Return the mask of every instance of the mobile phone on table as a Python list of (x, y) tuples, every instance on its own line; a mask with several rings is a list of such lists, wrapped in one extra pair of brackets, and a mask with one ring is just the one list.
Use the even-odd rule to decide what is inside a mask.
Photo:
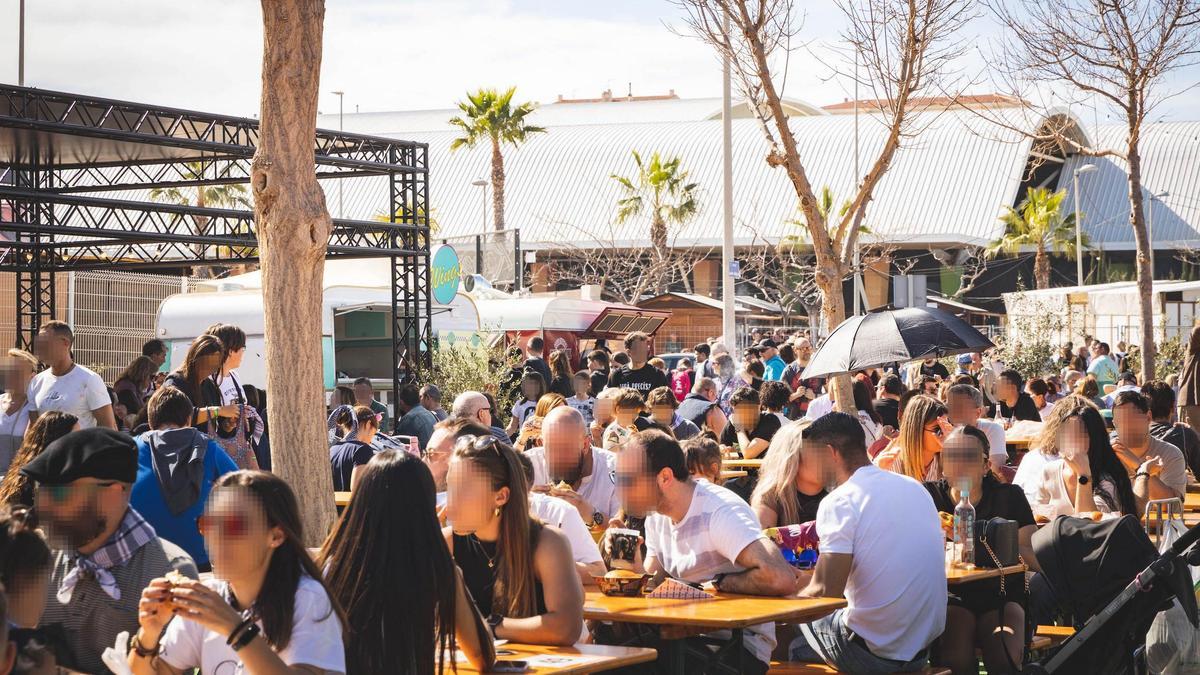
[(505, 661), (497, 661), (493, 667), (492, 672), (499, 673), (522, 673), (529, 670), (527, 662), (523, 660), (507, 660)]

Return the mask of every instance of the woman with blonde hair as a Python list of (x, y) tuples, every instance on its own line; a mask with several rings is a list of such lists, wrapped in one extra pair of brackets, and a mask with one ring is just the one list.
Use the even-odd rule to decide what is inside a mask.
[(767, 454), (759, 473), (759, 478), (751, 499), (751, 505), (763, 528), (779, 527), (798, 524), (815, 520), (818, 506), (827, 493), (819, 474), (804, 463), (802, 457), (803, 431), (808, 425), (797, 423), (791, 423), (781, 428), (772, 439), (771, 451)]
[(948, 411), (944, 404), (930, 396), (917, 394), (908, 403), (901, 418), (899, 433), (893, 445), (880, 453), (873, 462), (880, 468), (909, 476), (919, 481), (940, 480), (941, 471), (938, 459), (944, 438), (952, 429), (946, 418)]
[(34, 407), (27, 394), (31, 380), (38, 369), (38, 359), (28, 352), (20, 349), (9, 349), (3, 363), (3, 394), (0, 394), (0, 473), (6, 472), (23, 441), (25, 433), (31, 422), (31, 418), (36, 419)]
[(1100, 389), (1099, 384), (1094, 375), (1088, 374), (1077, 382), (1074, 394), (1082, 397), (1099, 409), (1104, 409), (1105, 405), (1103, 400), (1100, 396)]

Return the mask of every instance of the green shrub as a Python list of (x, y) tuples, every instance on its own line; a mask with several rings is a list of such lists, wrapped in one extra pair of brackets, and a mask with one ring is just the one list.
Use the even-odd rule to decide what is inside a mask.
[(509, 359), (500, 348), (492, 348), (485, 344), (459, 344), (453, 346), (439, 345), (433, 350), (433, 372), (428, 381), (437, 385), (442, 391), (444, 405), (448, 408), (455, 397), (465, 391), (477, 391), (490, 393), (496, 398), (498, 410), (493, 411), (494, 425), (505, 427), (514, 401), (514, 392), (501, 390), (499, 385), (509, 374), (512, 368), (520, 363), (520, 358)]

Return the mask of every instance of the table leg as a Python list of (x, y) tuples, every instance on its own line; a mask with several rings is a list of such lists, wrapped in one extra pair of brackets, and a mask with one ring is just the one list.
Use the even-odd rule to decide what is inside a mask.
[(686, 665), (687, 645), (684, 639), (670, 641), (670, 647), (669, 651), (671, 660), (670, 671), (675, 675), (685, 675), (686, 671)]

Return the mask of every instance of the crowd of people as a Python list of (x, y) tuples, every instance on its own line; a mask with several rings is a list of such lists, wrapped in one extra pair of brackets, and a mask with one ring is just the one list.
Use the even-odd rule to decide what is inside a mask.
[[(320, 549), (307, 550), (296, 494), (272, 472), (265, 395), (237, 379), (247, 340), (236, 326), (217, 324), (191, 344), (178, 369), (166, 372), (167, 347), (152, 340), (109, 389), (98, 374), (73, 361), (71, 327), (51, 321), (37, 335), (34, 354), (9, 350), (0, 400), (0, 627), (0, 673), (107, 672), (104, 650), (122, 646), (132, 673), (425, 673), (449, 671), (455, 652), (481, 670), (496, 662), (496, 641), (566, 646), (583, 641), (660, 647), (672, 634), (583, 621), (584, 591), (613, 567), (616, 531), (637, 531), (639, 543), (623, 567), (655, 584), (671, 579), (720, 592), (776, 597), (844, 597), (848, 606), (812, 623), (783, 628), (768, 623), (745, 629), (742, 653), (722, 657), (750, 673), (766, 673), (772, 659), (823, 661), (846, 673), (904, 672), (935, 663), (960, 674), (978, 672), (977, 650), (990, 673), (1008, 672), (1023, 659), (1029, 625), (1053, 622), (1063, 611), (1030, 543), (1038, 525), (1062, 516), (1139, 515), (1148, 501), (1182, 496), (1200, 464), (1200, 436), (1175, 416), (1195, 382), (1137, 381), (1104, 343), (1064, 347), (1054, 362), (1029, 378), (982, 353), (854, 372), (847, 387), (803, 374), (815, 348), (807, 332), (764, 334), (737, 355), (716, 339), (699, 344), (673, 368), (652, 354), (649, 335), (629, 333), (616, 353), (602, 346), (579, 356), (548, 348), (538, 336), (519, 344), (522, 359), (508, 380), (452, 394), (447, 411), (436, 383), (401, 388), (392, 420), (365, 378), (330, 395), (330, 467), (334, 489), (351, 495)], [(979, 520), (1015, 520), (1028, 584), (987, 580), (947, 587), (945, 515), (965, 499)], [(796, 525), (819, 554), (815, 566), (796, 566), (764, 531)], [(1039, 433), (1027, 454), (1010, 446), (1005, 435), (1029, 422)], [(723, 479), (724, 460), (762, 460), (740, 476)], [(716, 634), (686, 638), (702, 654)]]

